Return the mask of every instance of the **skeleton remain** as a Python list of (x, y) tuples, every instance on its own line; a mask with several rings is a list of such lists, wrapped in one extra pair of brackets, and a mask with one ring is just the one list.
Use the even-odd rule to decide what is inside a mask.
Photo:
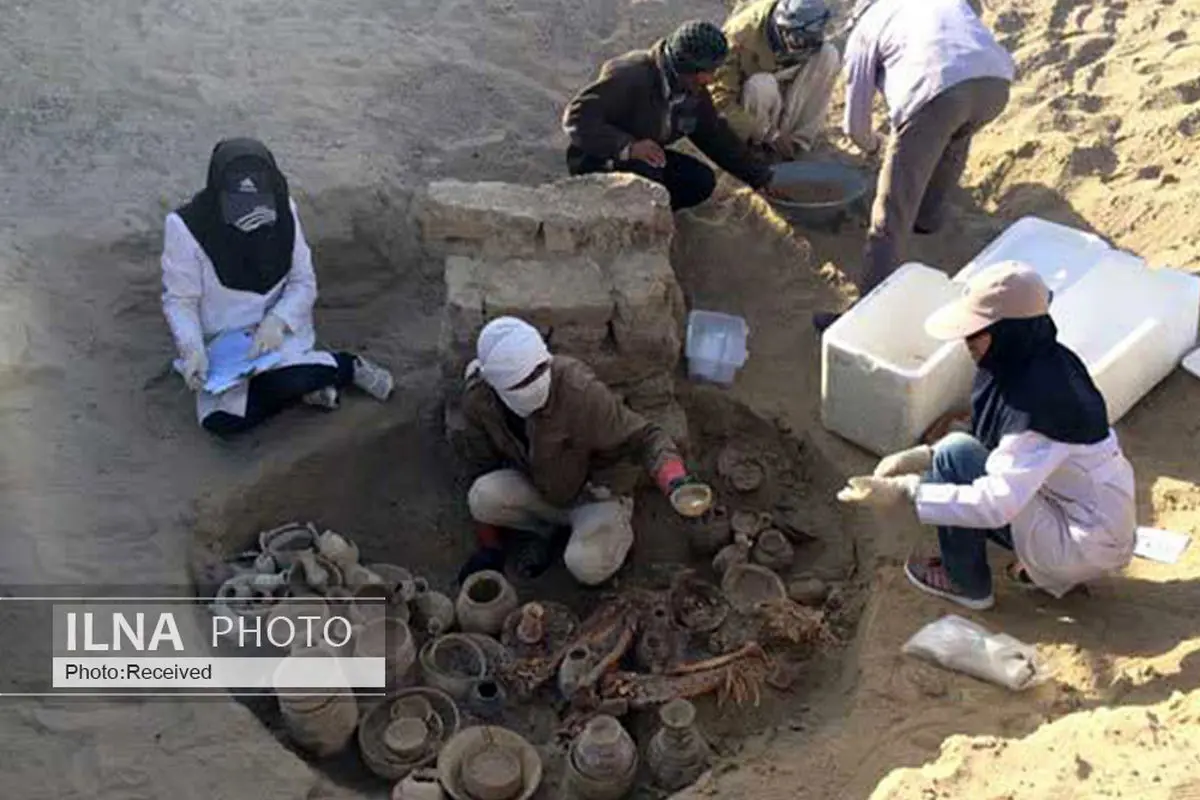
[(650, 675), (626, 672), (615, 672), (604, 676), (599, 693), (603, 700), (623, 700), (628, 702), (630, 708), (636, 710), (657, 706), (678, 698), (692, 698), (718, 691), (720, 706), (731, 700), (739, 706), (752, 699), (755, 706), (761, 702), (761, 687), (772, 668), (771, 660), (758, 644), (751, 642), (734, 652), (708, 659), (678, 665), (666, 675)]

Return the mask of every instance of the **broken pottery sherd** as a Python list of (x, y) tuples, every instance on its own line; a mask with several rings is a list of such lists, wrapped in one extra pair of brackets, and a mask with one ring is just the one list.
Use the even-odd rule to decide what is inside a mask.
[(357, 564), (359, 557), (358, 547), (348, 539), (333, 531), (328, 530), (321, 534), (317, 541), (318, 552), (327, 559), (337, 565), (344, 571)]
[(436, 770), (427, 768), (422, 768), (415, 770), (396, 784), (392, 791), (390, 800), (446, 800), (447, 796), (442, 789)]

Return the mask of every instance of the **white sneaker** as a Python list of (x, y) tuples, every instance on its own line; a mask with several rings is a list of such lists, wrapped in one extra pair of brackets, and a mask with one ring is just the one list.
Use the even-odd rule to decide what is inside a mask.
[(353, 382), (356, 387), (380, 401), (386, 401), (390, 396), (394, 388), (394, 380), (392, 374), (386, 369), (359, 356), (354, 357)]
[(339, 395), (337, 389), (332, 386), (328, 386), (321, 389), (316, 390), (303, 395), (302, 402), (308, 405), (329, 410), (336, 410), (339, 406)]

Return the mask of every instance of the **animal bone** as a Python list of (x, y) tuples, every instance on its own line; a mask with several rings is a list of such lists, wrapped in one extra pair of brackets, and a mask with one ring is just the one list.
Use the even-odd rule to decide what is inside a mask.
[(609, 673), (601, 684), (600, 697), (602, 701), (625, 700), (631, 709), (639, 710), (663, 704), (677, 698), (691, 698), (717, 692), (722, 706), (729, 699), (740, 705), (752, 697), (756, 706), (761, 700), (760, 687), (770, 670), (770, 660), (758, 644), (750, 643), (737, 651), (714, 658), (678, 666), (670, 675), (648, 675), (626, 672)]
[[(547, 657), (517, 660), (505, 672), (505, 678), (517, 696), (526, 697), (554, 678), (562, 661), (572, 649), (583, 647), (594, 653), (602, 654), (600, 664), (611, 661), (612, 654), (620, 649), (617, 661), (629, 646), (624, 640), (626, 631), (635, 632), (638, 624), (637, 598), (621, 597), (601, 606), (581, 625), (575, 636), (555, 653)], [(595, 676), (611, 667), (611, 662)]]

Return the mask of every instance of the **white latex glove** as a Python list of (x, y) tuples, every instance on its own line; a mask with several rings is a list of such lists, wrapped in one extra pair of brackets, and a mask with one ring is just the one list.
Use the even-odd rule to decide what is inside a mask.
[(186, 384), (190, 390), (197, 391), (202, 388), (207, 378), (208, 362), (206, 352), (202, 348), (187, 352), (183, 356), (183, 376)]
[(250, 357), (255, 358), (265, 353), (275, 351), (282, 345), (286, 326), (285, 322), (279, 317), (273, 314), (268, 314), (256, 329), (250, 351)]
[(915, 474), (921, 474), (927, 471), (932, 465), (934, 453), (933, 449), (926, 445), (922, 445), (894, 453), (883, 458), (876, 467), (873, 473), (874, 477), (892, 477)]
[(837, 498), (840, 502), (882, 509), (898, 505), (904, 502), (911, 502), (920, 483), (920, 478), (914, 474), (900, 477), (886, 477), (862, 476), (849, 478), (847, 487), (838, 492)]

